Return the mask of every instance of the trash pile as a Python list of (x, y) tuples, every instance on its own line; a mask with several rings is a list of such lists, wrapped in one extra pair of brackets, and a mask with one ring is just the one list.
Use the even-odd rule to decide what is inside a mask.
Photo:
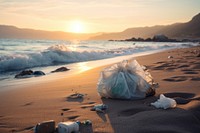
[(145, 66), (140, 66), (138, 62), (135, 60), (130, 61), (126, 60), (123, 61), (112, 66), (104, 69), (101, 73), (97, 88), (98, 92), (101, 97), (109, 98), (124, 99), (134, 100), (135, 99), (142, 99), (146, 97), (147, 96), (153, 95), (155, 94), (155, 90), (151, 88), (154, 83), (153, 79), (151, 75)]
[(35, 127), (34, 133), (81, 133), (79, 132), (84, 133), (92, 133), (92, 122), (90, 120), (86, 120), (82, 122), (78, 121), (74, 122), (70, 121), (64, 122), (59, 122), (56, 128), (55, 125), (55, 121), (53, 120), (49, 120), (51, 121), (45, 121), (41, 123), (38, 123)]

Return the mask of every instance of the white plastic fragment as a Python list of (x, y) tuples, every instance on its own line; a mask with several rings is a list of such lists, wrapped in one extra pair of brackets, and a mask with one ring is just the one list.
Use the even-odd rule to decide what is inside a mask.
[(177, 104), (175, 100), (164, 96), (165, 95), (161, 94), (160, 97), (156, 102), (150, 104), (153, 106), (157, 108), (161, 108), (165, 109), (170, 108), (175, 108)]
[(58, 124), (58, 133), (73, 133), (71, 132), (78, 133), (79, 131), (79, 124), (76, 122), (61, 122), (59, 123)]
[(168, 56), (168, 60), (169, 59), (173, 58), (173, 56)]
[(109, 107), (107, 105), (103, 104), (97, 104), (99, 105), (95, 105), (91, 110), (92, 111), (100, 112), (101, 113), (105, 113), (105, 110)]

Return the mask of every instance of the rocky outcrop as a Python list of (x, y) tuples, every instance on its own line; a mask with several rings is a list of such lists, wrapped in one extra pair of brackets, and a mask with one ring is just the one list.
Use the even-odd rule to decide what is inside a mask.
[[(166, 36), (162, 34), (157, 34), (159, 35), (156, 35), (152, 38), (142, 39), (144, 38), (135, 38), (133, 37), (129, 39), (121, 40), (108, 40), (111, 41), (130, 41), (145, 42), (180, 42), (180, 40), (172, 39), (171, 39)], [(187, 40), (190, 41), (192, 40)]]
[(41, 76), (45, 75), (45, 73), (41, 71), (35, 71), (34, 70), (33, 75), (37, 76)]
[(14, 76), (16, 77), (14, 78), (28, 78), (36, 76), (41, 76), (45, 75), (45, 73), (41, 71), (36, 71), (28, 70), (24, 70), (22, 71)]
[(53, 71), (50, 71), (53, 73), (58, 72), (62, 72), (70, 70), (71, 69), (69, 69), (65, 67), (61, 67)]

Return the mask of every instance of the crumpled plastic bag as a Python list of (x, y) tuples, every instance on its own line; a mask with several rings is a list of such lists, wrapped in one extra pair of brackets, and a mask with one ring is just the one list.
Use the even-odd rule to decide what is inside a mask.
[(129, 60), (125, 60), (112, 66), (104, 69), (101, 73), (99, 81), (97, 85), (97, 89), (100, 96), (108, 98), (127, 99), (141, 99), (146, 97), (146, 93), (151, 87), (151, 85), (150, 85), (153, 81), (153, 79), (149, 72), (143, 70), (139, 63), (135, 60), (127, 61)]
[(170, 108), (175, 108), (177, 104), (175, 100), (171, 98), (166, 97), (162, 94), (161, 93), (160, 98), (155, 102), (150, 104), (153, 106), (157, 108), (161, 108), (165, 109)]

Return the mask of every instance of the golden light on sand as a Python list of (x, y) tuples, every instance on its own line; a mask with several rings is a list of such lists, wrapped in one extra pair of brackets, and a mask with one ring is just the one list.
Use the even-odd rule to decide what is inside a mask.
[(82, 33), (85, 32), (85, 26), (83, 22), (78, 20), (74, 20), (76, 21), (71, 21), (70, 26), (69, 24), (69, 28), (70, 32), (78, 33)]

